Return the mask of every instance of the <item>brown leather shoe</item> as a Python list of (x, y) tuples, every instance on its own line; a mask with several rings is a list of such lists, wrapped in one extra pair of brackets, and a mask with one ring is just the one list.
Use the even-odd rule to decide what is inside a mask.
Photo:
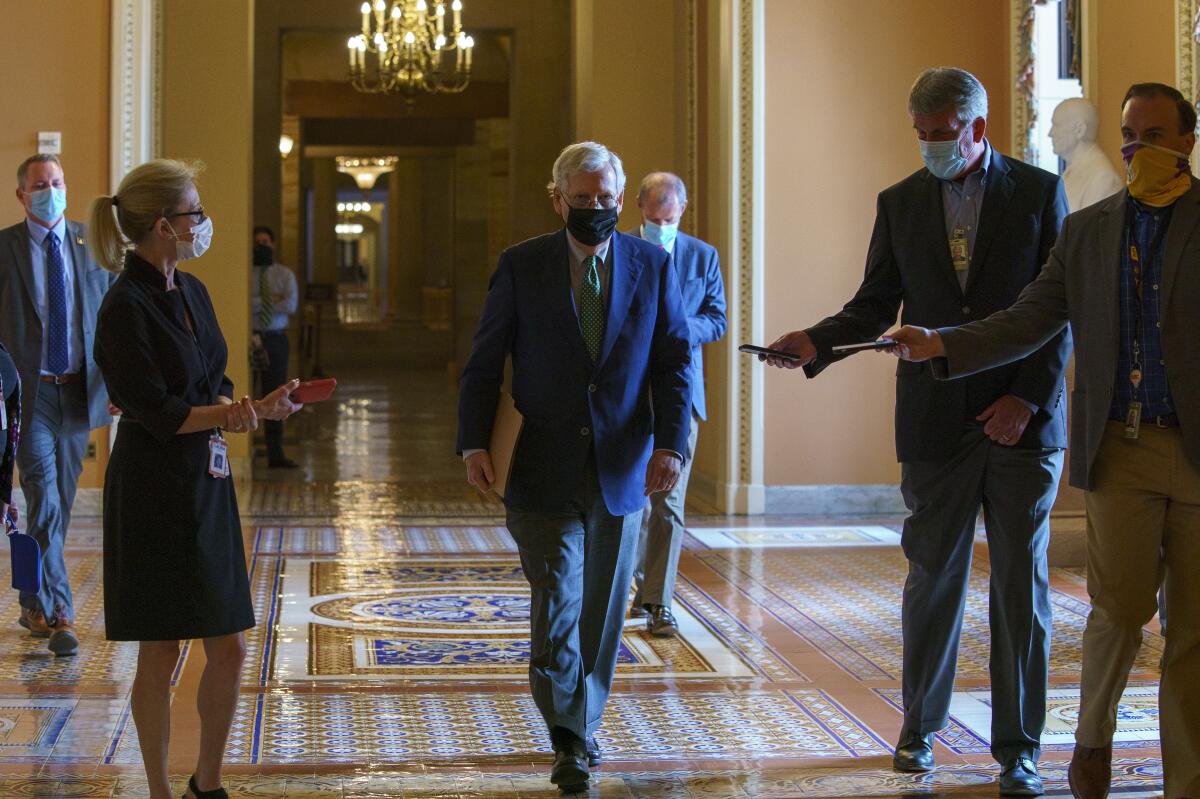
[(1089, 748), (1076, 744), (1068, 772), (1069, 786), (1075, 799), (1106, 799), (1109, 793), (1111, 774), (1112, 746)]
[(75, 632), (73, 623), (69, 620), (62, 607), (57, 607), (54, 622), (50, 627), (50, 633), (47, 646), (49, 650), (59, 657), (73, 656), (78, 653), (79, 639)]
[(51, 632), (50, 628), (42, 611), (38, 610), (31, 610), (22, 606), (18, 623), (23, 627), (30, 631), (30, 636), (36, 638), (48, 638)]

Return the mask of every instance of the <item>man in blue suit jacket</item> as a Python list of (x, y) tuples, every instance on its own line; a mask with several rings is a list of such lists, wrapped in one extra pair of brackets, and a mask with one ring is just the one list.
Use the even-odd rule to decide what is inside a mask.
[[(896, 372), (896, 452), (901, 464), (901, 492), (909, 511), (900, 542), (909, 563), (902, 610), (904, 723), (892, 764), (902, 772), (934, 769), (933, 736), (947, 724), (978, 514), (983, 508), (990, 560), (992, 755), (1001, 764), (1000, 795), (1039, 796), (1044, 788), (1036, 767), (1045, 718), (1051, 623), (1047, 557), (1050, 518), (1067, 443), (1063, 378), (1072, 343), (1063, 331), (1023, 359), (953, 383), (939, 382), (923, 364), (902, 362)], [(770, 346), (796, 354), (800, 360), (772, 365), (802, 366), (811, 378), (842, 358), (831, 347), (875, 339), (892, 325), (899, 310), (906, 324), (951, 325), (978, 319), (1009, 306), (1041, 272), (1067, 212), (1059, 177), (996, 152), (986, 140), (987, 95), (976, 77), (958, 68), (935, 68), (924, 71), (913, 85), (908, 105), (926, 167), (881, 193), (863, 281), (855, 296), (838, 313), (809, 328), (784, 335)]]
[(19, 166), (17, 195), (27, 218), (0, 232), (0, 338), (11, 352), (22, 381), (22, 440), (17, 462), (27, 509), (26, 530), (39, 541), (43, 554), (42, 588), (39, 594), (20, 593), (21, 623), (35, 637), (48, 638), (48, 648), (58, 656), (75, 655), (79, 640), (73, 626), (74, 608), (63, 548), (90, 430), (110, 424), (108, 394), (92, 353), (95, 321), (102, 299), (117, 276), (101, 268), (88, 251), (86, 227), (65, 217), (66, 185), (60, 161), (55, 155), (32, 155)]
[(524, 421), (505, 496), (508, 527), (519, 548), (523, 569), (532, 589), (530, 689), (548, 727), (556, 756), (550, 781), (568, 790), (585, 786), (601, 756), (594, 740), (612, 683), (635, 556), (640, 516), (647, 493), (671, 489), (678, 479), (689, 432), (689, 338), (678, 287), (666, 253), (643, 240), (613, 232), (622, 204), (625, 179), (620, 159), (601, 144), (586, 141), (566, 147), (554, 164), (550, 189), (554, 208), (567, 228), (520, 243), (501, 254), (460, 384), (458, 450), (466, 460), (469, 482), (485, 491), (495, 482), (488, 448), (507, 356), (512, 358), (512, 394)]
[(671, 611), (673, 590), (684, 533), (684, 516), (687, 487), (693, 460), (699, 424), (706, 416), (702, 346), (720, 340), (726, 329), (726, 303), (717, 250), (705, 242), (677, 230), (687, 204), (686, 186), (676, 174), (654, 171), (643, 179), (638, 195), (638, 204), (644, 219), (635, 234), (665, 250), (671, 256), (688, 322), (691, 345), (691, 362), (689, 377), (692, 400), (691, 425), (684, 465), (679, 481), (671, 491), (653, 494), (647, 503), (642, 519), (638, 561), (634, 574), (635, 595), (632, 612), (635, 617), (646, 616), (647, 629), (652, 635), (668, 637), (677, 634), (677, 623)]

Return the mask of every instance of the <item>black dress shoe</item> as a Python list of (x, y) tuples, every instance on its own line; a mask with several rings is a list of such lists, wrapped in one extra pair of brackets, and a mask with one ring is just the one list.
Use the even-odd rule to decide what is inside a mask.
[(678, 631), (677, 623), (669, 608), (661, 605), (650, 605), (649, 610), (649, 616), (647, 620), (647, 629), (650, 634), (657, 637), (674, 637)]
[(565, 792), (578, 792), (586, 790), (590, 776), (587, 753), (583, 742), (577, 740), (568, 744), (555, 746), (555, 758), (550, 777), (551, 782)]
[(1034, 761), (1026, 757), (1016, 757), (1004, 762), (1001, 775), (999, 792), (1001, 796), (1040, 796), (1044, 794), (1044, 786)]
[(634, 603), (631, 608), (629, 614), (631, 618), (647, 618), (648, 612), (645, 606), (639, 603)]
[(933, 733), (922, 735), (910, 730), (904, 730), (893, 756), (893, 768), (898, 771), (905, 772), (927, 772), (936, 768), (933, 753)]
[(273, 469), (294, 469), (299, 467), (299, 464), (285, 457), (281, 456), (281, 457), (269, 459), (268, 468)]
[(601, 764), (602, 760), (602, 756), (600, 748), (594, 736), (588, 736), (586, 743), (586, 750), (588, 763), (589, 767), (595, 767)]

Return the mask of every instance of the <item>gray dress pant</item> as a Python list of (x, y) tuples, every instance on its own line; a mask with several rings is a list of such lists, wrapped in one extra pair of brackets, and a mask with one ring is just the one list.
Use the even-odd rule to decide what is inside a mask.
[(635, 556), (640, 512), (621, 517), (609, 514), (601, 495), (593, 456), (588, 462), (585, 476), (569, 505), (560, 512), (531, 512), (508, 508), (507, 525), (518, 546), (524, 573), (531, 587), (531, 647), (529, 678), (532, 695), (551, 733), (560, 726), (583, 739), (597, 731), (611, 688), (618, 656), (631, 577)]
[(638, 548), (638, 561), (633, 576), (635, 590), (634, 607), (646, 604), (671, 607), (674, 587), (685, 529), (684, 514), (688, 482), (692, 467), (699, 426), (697, 418), (693, 416), (684, 460), (679, 478), (673, 490), (654, 493), (648, 499), (642, 515)]
[(73, 597), (64, 556), (64, 544), (90, 432), (85, 386), (82, 381), (61, 385), (39, 383), (36, 402), (28, 430), (23, 430), (17, 456), (21, 487), (27, 504), (22, 519), (23, 529), (38, 541), (42, 551), (42, 584), (39, 594), (21, 592), (18, 600), (23, 608), (43, 611), (48, 622), (54, 619), (56, 608), (61, 607), (68, 620), (74, 621)]
[(989, 606), (991, 640), (992, 754), (1000, 763), (1020, 755), (1037, 759), (1045, 716), (1051, 622), (1046, 551), (1049, 538), (1049, 515), (1055, 499), (1063, 458), (1062, 450), (1008, 447), (995, 444), (974, 424), (964, 435), (956, 452), (944, 461), (902, 463), (902, 494), (910, 513), (904, 524), (901, 543), (910, 566), (903, 594), (903, 694), (906, 728), (925, 735), (946, 726), (954, 681), (977, 516), (983, 506), (991, 567)]

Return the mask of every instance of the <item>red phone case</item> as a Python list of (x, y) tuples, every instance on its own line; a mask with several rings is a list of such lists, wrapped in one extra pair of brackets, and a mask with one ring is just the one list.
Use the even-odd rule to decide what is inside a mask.
[(333, 377), (301, 383), (289, 396), (292, 401), (299, 404), (307, 404), (328, 399), (336, 388), (337, 382)]

